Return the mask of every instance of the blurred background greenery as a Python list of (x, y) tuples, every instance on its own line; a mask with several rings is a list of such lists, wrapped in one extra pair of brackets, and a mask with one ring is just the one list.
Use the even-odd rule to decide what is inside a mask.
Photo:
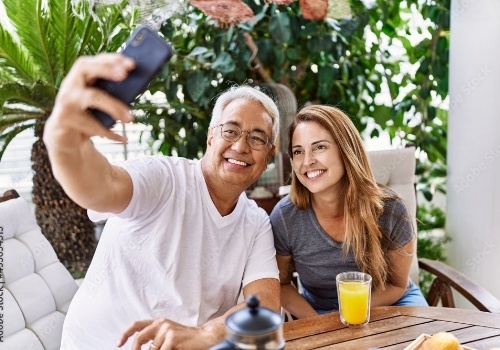
[[(149, 92), (132, 106), (138, 122), (147, 125), (150, 131), (141, 139), (155, 152), (192, 158), (201, 157), (205, 148), (207, 130), (215, 97), (233, 84), (249, 84), (265, 88), (272, 82), (288, 87), (295, 97), (299, 108), (308, 103), (332, 104), (347, 112), (365, 139), (387, 135), (394, 146), (416, 145), (417, 152), (418, 230), (418, 256), (445, 261), (443, 245), (449, 238), (432, 234), (433, 230), (444, 227), (444, 212), (431, 201), (438, 192), (445, 194), (446, 166), (450, 0), (367, 1), (347, 0), (330, 1), (332, 8), (325, 20), (305, 20), (298, 0), (285, 6), (256, 0), (244, 0), (255, 15), (251, 21), (224, 26), (186, 2), (186, 11), (176, 14), (161, 27), (161, 32), (174, 48), (176, 54), (149, 88)], [(30, 0), (21, 1), (3, 0), (1, 4), (0, 55), (0, 159), (11, 140), (25, 129), (34, 128), (36, 136), (42, 136), (44, 123), (50, 114), (60, 83), (77, 57), (102, 52), (115, 52), (143, 19), (138, 11), (126, 1), (105, 6), (93, 2), (53, 0), (42, 1)], [(85, 272), (96, 245), (93, 227), (85, 212), (66, 196), (51, 174), (49, 161), (43, 144), (40, 139), (33, 146), (33, 198), (38, 222), (64, 264), (77, 275)]]

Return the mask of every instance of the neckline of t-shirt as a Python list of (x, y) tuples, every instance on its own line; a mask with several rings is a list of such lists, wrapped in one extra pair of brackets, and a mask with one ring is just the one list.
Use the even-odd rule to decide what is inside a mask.
[(197, 165), (196, 170), (196, 176), (202, 181), (199, 181), (201, 188), (202, 199), (204, 205), (207, 209), (216, 226), (219, 228), (232, 224), (238, 218), (239, 214), (242, 210), (243, 201), (241, 195), (239, 196), (238, 201), (234, 210), (229, 214), (225, 216), (222, 216), (217, 209), (211, 198), (201, 167), (202, 160), (200, 160)]
[(334, 247), (336, 248), (340, 248), (341, 249), (343, 245), (343, 243), (336, 242), (333, 238), (329, 236), (327, 232), (323, 229), (318, 220), (311, 205), (307, 208), (308, 214), (309, 215), (312, 222), (316, 229), (325, 240)]

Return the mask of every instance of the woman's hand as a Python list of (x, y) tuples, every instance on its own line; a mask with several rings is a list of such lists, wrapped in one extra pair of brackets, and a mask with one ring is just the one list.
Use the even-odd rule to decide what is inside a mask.
[(218, 339), (214, 339), (214, 334), (200, 327), (191, 327), (185, 326), (167, 319), (158, 319), (154, 320), (145, 320), (136, 322), (124, 332), (118, 344), (118, 347), (123, 346), (131, 336), (137, 333), (132, 350), (140, 350), (142, 345), (152, 341), (150, 348), (152, 350), (169, 350), (180, 349), (205, 350), (216, 343)]

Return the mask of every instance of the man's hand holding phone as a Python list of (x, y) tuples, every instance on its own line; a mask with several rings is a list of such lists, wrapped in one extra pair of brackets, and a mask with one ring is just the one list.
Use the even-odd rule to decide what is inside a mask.
[[(126, 43), (124, 48), (121, 54), (131, 58), (135, 61), (136, 65), (135, 69), (131, 71), (125, 80), (119, 81), (114, 81), (106, 79), (99, 79), (95, 85), (109, 94), (119, 99), (126, 104), (130, 104), (135, 100), (137, 96), (144, 92), (149, 83), (155, 78), (161, 69), (170, 59), (173, 53), (171, 46), (167, 43), (152, 30), (146, 26), (142, 26), (137, 29)], [(116, 121), (104, 111), (97, 109), (90, 110), (102, 124), (110, 129)]]
[(82, 141), (80, 137), (87, 138), (94, 136), (105, 137), (118, 142), (126, 142), (126, 138), (109, 130), (117, 120), (124, 122), (132, 122), (132, 116), (129, 109), (130, 105), (148, 86), (171, 56), (172, 52), (170, 45), (147, 27), (139, 27), (126, 43), (124, 49), (118, 54), (101, 54), (89, 57), (80, 57), (75, 63), (61, 85), (51, 117), (47, 121), (44, 139), (45, 143), (57, 143), (71, 147), (75, 142)]
[(170, 46), (155, 33), (147, 28), (139, 28), (127, 42), (123, 51), (119, 53), (98, 55), (78, 58), (61, 84), (51, 115), (45, 123), (43, 139), (46, 146), (52, 167), (52, 172), (70, 198), (84, 208), (89, 208), (103, 212), (120, 213), (128, 204), (132, 196), (133, 187), (129, 174), (122, 168), (111, 164), (94, 146), (91, 137), (98, 136), (125, 143), (127, 138), (112, 131), (110, 127), (117, 121), (130, 122), (133, 118), (130, 112), (130, 105), (138, 95), (144, 91), (149, 83), (168, 60), (172, 53)]
[(78, 147), (81, 143), (93, 136), (99, 136), (120, 142), (126, 142), (126, 138), (113, 132), (103, 125), (90, 113), (89, 109), (98, 109), (111, 116), (115, 120), (119, 120), (123, 122), (129, 122), (133, 119), (128, 105), (96, 87), (95, 82), (101, 79), (117, 82), (124, 81), (131, 71), (136, 68), (136, 62), (132, 59), (120, 54), (100, 54), (95, 56), (79, 57), (61, 84), (52, 113), (46, 123), (44, 133), (44, 141), (47, 147), (66, 148)]

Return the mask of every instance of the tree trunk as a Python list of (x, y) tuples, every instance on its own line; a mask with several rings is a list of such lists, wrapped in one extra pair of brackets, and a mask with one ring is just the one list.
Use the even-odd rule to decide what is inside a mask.
[(43, 131), (45, 120), (36, 123), (35, 135), (39, 139), (33, 144), (31, 157), (32, 163), (32, 168), (34, 172), (32, 193), (35, 206), (35, 213), (38, 224), (41, 228), (42, 232), (52, 245), (58, 257), (70, 272), (77, 276), (81, 276), (88, 268), (96, 247), (95, 228), (93, 223), (88, 218), (86, 211), (71, 200), (54, 177), (51, 168), (47, 150), (42, 140)]

